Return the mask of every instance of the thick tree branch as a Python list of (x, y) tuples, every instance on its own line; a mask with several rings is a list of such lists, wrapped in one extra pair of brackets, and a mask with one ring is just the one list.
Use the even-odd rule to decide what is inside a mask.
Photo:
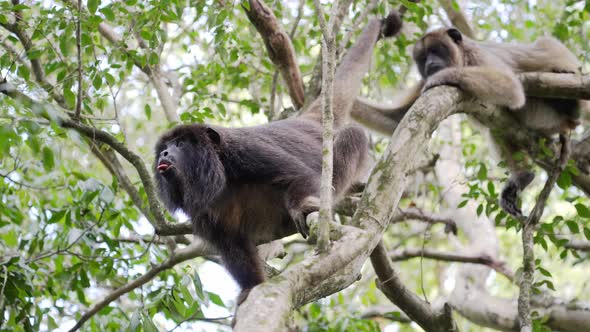
[(387, 297), (393, 303), (402, 309), (408, 316), (425, 330), (431, 332), (443, 332), (458, 331), (457, 327), (452, 317), (452, 312), (450, 306), (446, 303), (440, 312), (434, 311), (431, 306), (405, 287), (392, 267), (383, 245), (379, 244), (374, 250), (371, 256), (371, 262), (378, 277), (378, 287)]
[(570, 242), (566, 243), (564, 247), (575, 250), (587, 252), (590, 252), (590, 241), (584, 241), (570, 240)]
[(573, 99), (590, 99), (590, 75), (567, 74), (553, 73), (524, 73), (518, 75), (525, 89), (527, 96), (564, 98)]
[(270, 59), (277, 67), (284, 81), (287, 85), (291, 99), (296, 108), (300, 108), (304, 102), (304, 88), (300, 70), (298, 66), (294, 48), (289, 35), (285, 32), (271, 9), (259, 0), (249, 0), (249, 9), (244, 6), (243, 7), (249, 19), (260, 34), (264, 42)]

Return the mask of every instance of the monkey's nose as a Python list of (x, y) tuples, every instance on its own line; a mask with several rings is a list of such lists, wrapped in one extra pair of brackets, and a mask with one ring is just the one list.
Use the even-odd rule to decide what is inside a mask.
[(168, 156), (168, 152), (169, 151), (165, 150), (160, 153), (160, 157), (166, 157)]

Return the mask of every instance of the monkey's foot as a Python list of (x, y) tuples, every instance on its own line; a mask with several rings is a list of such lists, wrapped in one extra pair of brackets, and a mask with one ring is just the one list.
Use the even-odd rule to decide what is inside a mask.
[(319, 210), (319, 198), (314, 196), (308, 196), (300, 202), (300, 207), (292, 209), (289, 209), (289, 213), (295, 224), (298, 231), (304, 238), (308, 237), (310, 233), (309, 226), (306, 221), (307, 215), (311, 213)]
[(518, 186), (513, 182), (509, 182), (506, 187), (502, 190), (500, 201), (500, 205), (504, 211), (517, 218), (523, 217), (522, 210), (517, 206), (518, 196)]
[(552, 71), (550, 72), (557, 73), (575, 74), (577, 74), (575, 70), (566, 69), (554, 68), (550, 70)]
[(238, 296), (236, 302), (237, 302), (237, 306), (241, 305), (247, 298), (251, 290), (251, 288), (246, 288), (248, 289), (243, 289)]
[(298, 232), (302, 235), (305, 240), (309, 235), (309, 227), (306, 222), (306, 218), (303, 213), (299, 210), (289, 210), (289, 213), (294, 222)]
[(520, 190), (522, 190), (528, 186), (533, 180), (535, 176), (534, 172), (529, 171), (525, 171), (517, 174), (515, 182), (516, 181), (517, 182), (519, 191)]
[(400, 15), (398, 11), (392, 10), (386, 18), (382, 19), (381, 35), (384, 37), (391, 37), (397, 34), (401, 30), (402, 26), (402, 20)]

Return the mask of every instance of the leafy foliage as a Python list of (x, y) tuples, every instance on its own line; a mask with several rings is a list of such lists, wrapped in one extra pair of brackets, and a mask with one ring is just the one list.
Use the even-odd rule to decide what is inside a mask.
[[(153, 81), (162, 78), (181, 122), (212, 122), (235, 126), (263, 122), (270, 103), (275, 69), (260, 39), (238, 2), (165, 0), (84, 1), (81, 16), (81, 64), (77, 60), (76, 23), (79, 15), (75, 0), (58, 2), (48, 1), (0, 2), (0, 66), (2, 78), (43, 106), (29, 105), (5, 96), (0, 96), (0, 331), (46, 331), (69, 328), (105, 294), (132, 281), (169, 257), (168, 250), (154, 234), (147, 211), (147, 196), (135, 169), (118, 157), (119, 164), (103, 161), (113, 150), (62, 126), (55, 118), (73, 116), (77, 99), (82, 97), (81, 122), (111, 134), (151, 165), (153, 145), (158, 133), (175, 123), (167, 120), (161, 95)], [(233, 294), (217, 294), (201, 281), (197, 270), (204, 260), (194, 260), (160, 273), (154, 280), (130, 292), (97, 313), (82, 329), (88, 331), (159, 331), (165, 329), (216, 329), (215, 325), (195, 322), (212, 318), (211, 311), (231, 316)], [(573, 49), (582, 59), (588, 59), (590, 5), (583, 1), (503, 1), (482, 1), (464, 6), (482, 37), (499, 40), (530, 40), (549, 31)], [(572, 163), (558, 180), (559, 188), (552, 196), (552, 207), (535, 236), (535, 243), (545, 251), (536, 265), (538, 278), (535, 287), (540, 292), (561, 290), (565, 282), (579, 294), (590, 294), (584, 275), (573, 265), (587, 261), (587, 256), (571, 249), (563, 234), (590, 241), (590, 202), (571, 182), (578, 171)], [(498, 190), (506, 176), (488, 156), (484, 140), (465, 122), (461, 127), (465, 173), (471, 177), (461, 208), (471, 201), (478, 202), (477, 214), (494, 218), (501, 231), (502, 254), (511, 266), (519, 266), (519, 256), (511, 254), (518, 246), (519, 223), (498, 209)], [(302, 307), (295, 320), (308, 331), (378, 331), (400, 317), (393, 310), (377, 319), (361, 319), (364, 310), (388, 303), (371, 282), (364, 281), (327, 300)], [(365, 83), (367, 97), (386, 100), (393, 94), (391, 88), (416, 79), (410, 65), (410, 46), (431, 23), (439, 23), (440, 9), (428, 1), (418, 4), (403, 0), (408, 9), (405, 20), (418, 26), (416, 35), (406, 34), (391, 43), (382, 43), (376, 53), (373, 68)], [(308, 0), (292, 41), (307, 84), (319, 57), (320, 31)], [(384, 238), (388, 245), (430, 246), (452, 250), (447, 237), (437, 225), (426, 230), (406, 224), (393, 225)], [(414, 292), (427, 288), (429, 298), (443, 293), (436, 272), (441, 267), (432, 261), (400, 263), (402, 276)], [(442, 189), (430, 176), (403, 202), (437, 210)], [(288, 32), (297, 18), (298, 3), (291, 1), (274, 1), (272, 9)], [(366, 2), (356, 1), (342, 24), (342, 34), (357, 31)], [(276, 86), (280, 109), (291, 107), (284, 84)], [(510, 296), (514, 286), (499, 280), (494, 292)], [(382, 16), (399, 2), (380, 3), (372, 14)], [(379, 156), (388, 140), (377, 136), (374, 153)], [(480, 327), (461, 320), (463, 331), (482, 331)], [(122, 170), (128, 178), (128, 183), (121, 182), (112, 169)], [(128, 185), (138, 191), (138, 201), (128, 193)], [(76, 77), (79, 64), (84, 76), (80, 83)], [(535, 332), (544, 329), (541, 319), (535, 323)], [(525, 197), (523, 205), (529, 207), (535, 197)], [(415, 329), (409, 325), (400, 325), (401, 332)], [(84, 96), (76, 94), (81, 83)], [(303, 254), (294, 252), (295, 261)]]

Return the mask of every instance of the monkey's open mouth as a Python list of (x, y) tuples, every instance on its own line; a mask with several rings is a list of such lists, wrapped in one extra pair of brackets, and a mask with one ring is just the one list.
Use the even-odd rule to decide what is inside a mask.
[(167, 170), (172, 167), (173, 167), (171, 163), (171, 162), (165, 160), (161, 160), (163, 161), (160, 161), (157, 167), (157, 170), (161, 173), (165, 172)]

